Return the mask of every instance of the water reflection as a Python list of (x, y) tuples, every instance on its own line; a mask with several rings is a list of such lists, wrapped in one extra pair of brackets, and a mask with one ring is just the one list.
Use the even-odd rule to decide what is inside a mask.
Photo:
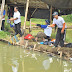
[(50, 61), (48, 60), (44, 60), (43, 63), (44, 69), (47, 70), (49, 69), (50, 65)]
[(65, 61), (63, 61), (64, 68), (64, 72), (72, 72), (72, 68), (69, 67), (72, 67), (72, 65), (68, 63)]
[(19, 62), (18, 64), (17, 60), (12, 60), (12, 65), (13, 63), (12, 67), (12, 71), (14, 72), (18, 72)]
[(67, 61), (64, 61), (60, 59), (57, 59), (53, 57), (49, 57), (45, 54), (40, 53), (38, 52), (34, 52), (27, 50), (25, 50), (19, 47), (15, 46), (8, 46), (8, 45), (1, 42), (0, 43), (0, 72), (72, 72), (72, 63)]

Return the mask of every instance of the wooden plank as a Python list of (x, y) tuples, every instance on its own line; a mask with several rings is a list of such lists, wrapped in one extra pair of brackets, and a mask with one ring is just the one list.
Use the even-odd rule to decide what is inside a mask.
[(37, 9), (37, 7), (33, 12), (31, 16), (32, 17), (33, 16)]
[[(31, 29), (35, 28), (36, 30), (36, 28), (39, 29), (41, 29), (37, 26), (32, 26), (31, 25)], [(67, 29), (72, 29), (72, 27), (67, 27)], [(26, 27), (26, 29), (29, 29), (30, 27)], [(55, 29), (54, 27), (53, 29)]]

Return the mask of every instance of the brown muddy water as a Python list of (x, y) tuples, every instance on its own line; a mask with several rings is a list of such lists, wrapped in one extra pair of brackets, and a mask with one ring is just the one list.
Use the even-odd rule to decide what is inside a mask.
[(59, 59), (55, 57), (51, 57), (48, 55), (43, 53), (30, 51), (28, 50), (24, 50), (26, 49), (21, 48), (18, 46), (9, 46), (8, 44), (1, 42), (0, 43), (0, 72), (72, 72), (72, 62), (67, 61)]

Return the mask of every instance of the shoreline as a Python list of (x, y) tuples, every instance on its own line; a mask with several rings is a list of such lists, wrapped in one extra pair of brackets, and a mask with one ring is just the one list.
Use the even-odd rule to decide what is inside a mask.
[[(69, 59), (72, 58), (72, 48), (64, 48), (66, 47), (61, 48), (57, 47), (59, 48), (53, 48), (47, 45), (38, 44), (37, 42), (30, 42), (27, 40), (25, 40), (23, 45), (17, 44), (13, 45), (16, 46), (21, 46), (23, 48), (35, 51), (44, 53), (49, 54), (52, 56), (57, 56), (58, 58), (72, 61), (72, 60)], [(2, 39), (0, 39), (1, 43), (2, 42), (8, 43), (8, 40)]]

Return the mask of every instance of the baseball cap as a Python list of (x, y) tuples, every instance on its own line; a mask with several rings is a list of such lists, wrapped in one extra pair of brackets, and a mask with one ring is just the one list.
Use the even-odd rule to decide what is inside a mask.
[(50, 24), (50, 20), (46, 20), (44, 21), (48, 24)]
[(58, 15), (58, 12), (55, 12), (52, 14), (53, 16)]

